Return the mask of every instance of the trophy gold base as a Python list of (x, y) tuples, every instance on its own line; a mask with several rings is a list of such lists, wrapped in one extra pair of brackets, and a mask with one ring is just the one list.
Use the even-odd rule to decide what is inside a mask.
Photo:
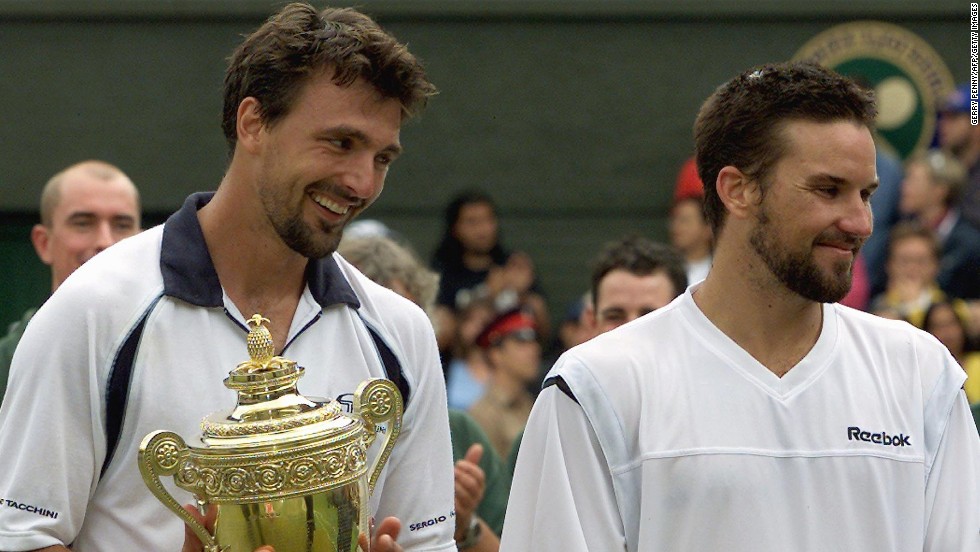
[(314, 494), (284, 499), (244, 504), (220, 504), (214, 531), (215, 540), (224, 552), (251, 552), (262, 545), (272, 545), (277, 552), (356, 552), (358, 548), (357, 540), (360, 533), (367, 532), (366, 509), (361, 502), (367, 492), (357, 480), (339, 488)]

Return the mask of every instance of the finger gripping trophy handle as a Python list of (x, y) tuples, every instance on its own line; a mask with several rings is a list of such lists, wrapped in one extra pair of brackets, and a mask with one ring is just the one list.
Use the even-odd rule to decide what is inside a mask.
[(376, 426), (381, 423), (388, 422), (388, 426), (382, 450), (370, 467), (370, 474), (368, 484), (369, 493), (373, 494), (374, 488), (381, 471), (389, 458), (400, 432), (404, 407), (402, 396), (395, 384), (387, 379), (376, 378), (362, 382), (354, 394), (354, 409), (355, 415), (360, 417), (366, 430), (366, 443), (369, 447), (376, 436)]
[(155, 431), (144, 438), (138, 451), (138, 463), (141, 476), (152, 494), (186, 523), (194, 532), (203, 545), (205, 552), (219, 552), (219, 548), (210, 532), (178, 503), (166, 489), (160, 480), (160, 476), (173, 476), (178, 470), (182, 461), (188, 456), (189, 449), (182, 438), (175, 433), (167, 431)]

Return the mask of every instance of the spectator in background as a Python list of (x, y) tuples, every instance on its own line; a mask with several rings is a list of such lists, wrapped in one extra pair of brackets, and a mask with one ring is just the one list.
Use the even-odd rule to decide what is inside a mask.
[[(41, 222), (32, 228), (31, 240), (39, 259), (51, 268), (51, 292), (53, 293), (70, 274), (95, 255), (120, 240), (138, 233), (140, 229), (140, 201), (138, 191), (132, 182), (119, 168), (103, 161), (91, 160), (75, 164), (59, 172), (46, 183), (41, 194), (40, 209)], [(21, 320), (11, 325), (6, 336), (0, 339), (0, 400), (4, 394), (13, 354), (27, 324), (37, 309), (33, 308), (26, 311)]]
[(345, 235), (338, 247), (338, 252), (366, 276), (375, 282), (394, 291), (422, 308), (432, 320), (434, 314), (434, 300), (438, 287), (438, 275), (420, 265), (411, 249), (382, 234), (372, 235), (362, 233), (353, 237)]
[(672, 206), (669, 216), (669, 232), (671, 244), (684, 258), (688, 282), (692, 284), (701, 281), (706, 277), (711, 265), (713, 244), (713, 230), (704, 215), (703, 206), (704, 191), (702, 183), (696, 172), (695, 160), (692, 156), (684, 164), (678, 174)]
[(908, 215), (935, 232), (942, 249), (939, 272), (937, 278), (940, 288), (951, 297), (966, 299), (980, 299), (980, 231), (962, 217), (958, 205), (967, 176), (963, 165), (947, 151), (933, 149), (913, 155), (906, 164), (906, 174), (902, 186), (900, 208), (903, 214)]
[(450, 407), (462, 410), (468, 410), (483, 397), (490, 378), (490, 368), (485, 354), (476, 341), (478, 336), (483, 329), (497, 314), (494, 305), (487, 299), (479, 299), (469, 302), (456, 316), (456, 334), (453, 344), (453, 352), (447, 368), (447, 394)]
[(944, 344), (968, 376), (964, 386), (968, 401), (972, 404), (980, 403), (980, 352), (975, 351), (976, 344), (972, 343), (967, 332), (969, 314), (960, 301), (943, 301), (934, 302), (926, 311), (923, 318), (923, 329), (933, 335)]
[(971, 125), (970, 112), (970, 86), (968, 82), (958, 86), (940, 105), (937, 129), (939, 146), (954, 156), (966, 168), (968, 175), (961, 196), (961, 208), (963, 217), (980, 229), (980, 126)]
[(706, 277), (712, 263), (713, 232), (703, 214), (703, 200), (699, 197), (689, 197), (675, 202), (670, 212), (669, 223), (669, 232), (671, 245), (684, 257), (687, 281), (694, 283), (701, 281)]
[(915, 221), (907, 221), (896, 224), (890, 234), (888, 256), (886, 266), (887, 279), (885, 291), (872, 300), (869, 311), (880, 316), (905, 320), (920, 328), (923, 327), (924, 314), (931, 304), (945, 300), (945, 295), (940, 289), (936, 279), (939, 269), (940, 248), (934, 232)]
[[(509, 472), (498, 454), (492, 450), (490, 440), (475, 421), (462, 410), (449, 409), (450, 430), (455, 468), (455, 538), (459, 549), (475, 552), (494, 552), (499, 549), (499, 535), (502, 527), (510, 481)], [(377, 222), (370, 231), (364, 224), (354, 237), (344, 236), (338, 248), (338, 253), (374, 282), (388, 288), (415, 303), (427, 313), (432, 314), (438, 287), (438, 275), (424, 266), (410, 249), (388, 237), (395, 234)]]
[(495, 204), (488, 195), (480, 191), (466, 191), (455, 197), (446, 207), (444, 234), (434, 254), (432, 266), (440, 275), (440, 290), (437, 298), (438, 340), (445, 362), (452, 350), (458, 313), (471, 301), (477, 299), (488, 299), (494, 304), (497, 312), (504, 312), (513, 308), (520, 308), (533, 315), (539, 335), (544, 341), (550, 330), (550, 320), (546, 303), (537, 282), (533, 264), (529, 256), (521, 252), (509, 253), (500, 243), (498, 219)]
[(533, 398), (526, 388), (529, 382), (538, 377), (541, 363), (541, 349), (537, 339), (535, 318), (520, 309), (514, 309), (498, 316), (487, 325), (477, 338), (477, 343), (484, 351), (491, 371), (489, 384), (483, 397), (470, 409), (470, 413), (490, 437), (496, 452), (506, 458), (514, 441), (523, 428), (531, 411)]
[(585, 316), (593, 336), (604, 333), (664, 306), (682, 293), (689, 286), (683, 258), (670, 247), (639, 236), (629, 236), (606, 244), (598, 255), (592, 272), (591, 287), (592, 302), (587, 308)]

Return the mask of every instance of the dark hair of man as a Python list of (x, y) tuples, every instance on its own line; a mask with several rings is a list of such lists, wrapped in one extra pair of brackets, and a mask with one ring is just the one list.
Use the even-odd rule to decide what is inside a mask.
[(591, 290), (593, 306), (597, 306), (599, 285), (606, 275), (617, 269), (625, 270), (636, 276), (646, 276), (663, 271), (674, 286), (674, 297), (681, 294), (688, 286), (685, 264), (683, 257), (671, 247), (637, 235), (632, 235), (605, 244), (593, 263)]
[[(440, 271), (450, 268), (458, 269), (463, 266), (462, 261), (464, 250), (463, 245), (454, 234), (454, 228), (459, 219), (464, 207), (476, 204), (484, 204), (489, 206), (496, 216), (497, 209), (494, 200), (486, 193), (479, 190), (466, 190), (455, 196), (447, 206), (444, 212), (444, 229), (442, 238), (433, 255), (433, 267)], [(507, 254), (500, 244), (498, 235), (498, 243), (495, 244), (490, 252), (490, 256), (495, 264), (502, 265), (507, 261)]]
[(421, 112), (436, 89), (428, 80), (421, 64), (405, 45), (383, 30), (369, 17), (349, 8), (338, 9), (328, 8), (319, 13), (309, 4), (293, 3), (286, 6), (245, 39), (230, 58), (224, 81), (224, 104), (222, 128), (232, 152), (237, 141), (236, 121), (239, 104), (247, 97), (255, 97), (259, 102), (263, 123), (270, 127), (288, 113), (303, 86), (320, 71), (333, 70), (333, 82), (340, 86), (349, 86), (360, 77), (373, 85), (381, 97), (397, 99), (401, 105), (404, 118), (408, 119)]
[(717, 236), (724, 223), (726, 210), (717, 193), (716, 182), (719, 172), (726, 166), (733, 166), (758, 183), (762, 194), (767, 191), (769, 173), (778, 160), (786, 153), (786, 138), (781, 134), (786, 122), (805, 121), (824, 123), (852, 121), (872, 129), (876, 113), (873, 93), (864, 89), (852, 80), (816, 64), (807, 61), (764, 65), (748, 70), (718, 88), (702, 105), (694, 126), (694, 135), (698, 173), (705, 186), (705, 215)]

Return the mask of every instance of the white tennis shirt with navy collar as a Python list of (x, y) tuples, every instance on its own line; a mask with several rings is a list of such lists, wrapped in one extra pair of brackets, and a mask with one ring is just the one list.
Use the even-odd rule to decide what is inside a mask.
[[(0, 409), (0, 551), (31, 550), (57, 544), (72, 544), (75, 551), (177, 551), (185, 534), (182, 521), (151, 495), (139, 475), (136, 458), (139, 443), (148, 432), (167, 428), (190, 440), (199, 434), (202, 416), (234, 406), (235, 394), (221, 383), (231, 369), (247, 358), (245, 318), (224, 295), (206, 248), (195, 212), (212, 196), (196, 193), (164, 224), (115, 245), (78, 269), (34, 316), (15, 354), (7, 394)], [(445, 391), (432, 329), (426, 315), (410, 302), (370, 281), (337, 255), (312, 262), (283, 355), (306, 368), (298, 390), (308, 396), (336, 398), (346, 405), (360, 381), (381, 376), (397, 382), (407, 400), (402, 433), (370, 501), (370, 513), (378, 519), (395, 515), (404, 522), (399, 542), (406, 550), (453, 550), (453, 476)], [(183, 504), (193, 500), (167, 479), (166, 488)], [(390, 352), (398, 360), (393, 367), (381, 358)]]

